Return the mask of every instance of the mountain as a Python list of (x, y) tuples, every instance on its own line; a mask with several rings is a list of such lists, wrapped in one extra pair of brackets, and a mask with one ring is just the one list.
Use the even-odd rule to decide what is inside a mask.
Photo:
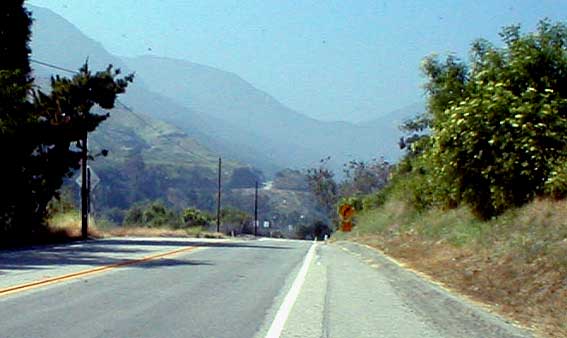
[[(141, 79), (137, 79), (119, 99), (128, 106), (143, 108), (130, 111), (119, 104), (110, 113), (110, 117), (88, 138), (92, 154), (100, 153), (102, 149), (110, 150), (107, 158), (98, 157), (90, 164), (102, 182), (94, 191), (95, 208), (120, 214), (136, 202), (159, 199), (177, 207), (196, 206), (203, 209), (213, 209), (215, 203), (214, 196), (217, 184), (217, 167), (219, 152), (212, 150), (201, 141), (207, 136), (198, 129), (183, 129), (156, 118), (163, 111), (170, 114), (179, 113), (189, 117), (193, 114), (189, 110), (176, 104), (170, 100), (148, 90)], [(105, 51), (100, 44), (88, 38), (63, 18), (46, 9), (31, 6), (34, 19), (31, 48), (33, 60), (44, 62), (69, 70), (77, 69), (88, 59), (92, 70), (104, 69), (109, 63), (121, 68), (125, 74), (131, 71), (120, 59)], [(32, 63), (36, 85), (46, 91), (49, 87), (49, 77), (53, 75), (72, 76), (69, 72), (58, 70), (36, 63)], [(227, 156), (223, 162), (223, 180), (230, 181), (236, 168), (249, 168), (247, 164), (231, 160)], [(195, 115), (192, 121), (203, 117)], [(121, 217), (113, 217), (119, 221)]]
[(419, 102), (400, 108), (374, 119), (363, 121), (356, 124), (363, 126), (374, 128), (383, 128), (385, 124), (384, 121), (390, 121), (389, 126), (400, 126), (403, 122), (416, 116), (424, 112), (425, 110), (425, 103)]
[[(399, 141), (403, 134), (399, 127), (406, 121), (415, 117), (425, 111), (425, 103), (415, 103), (388, 113), (377, 118), (357, 123), (358, 125), (375, 130), (380, 130), (381, 135), (388, 139)], [(389, 121), (389, 123), (384, 123), (384, 121)]]
[[(142, 56), (134, 58), (123, 58), (129, 68), (133, 69), (147, 83), (150, 89), (192, 110), (224, 121), (236, 127), (239, 132), (232, 138), (236, 141), (250, 142), (244, 138), (248, 135), (254, 135), (256, 143), (260, 142), (266, 151), (288, 167), (304, 168), (314, 165), (321, 158), (330, 156), (335, 169), (352, 159), (367, 159), (382, 156), (390, 160), (396, 160), (401, 154), (396, 144), (399, 134), (396, 121), (392, 121), (387, 118), (376, 119), (372, 124), (355, 124), (343, 122), (327, 122), (315, 120), (293, 110), (280, 103), (270, 95), (256, 88), (236, 74), (182, 60), (152, 56)], [(181, 117), (177, 123), (183, 123)]]
[[(138, 113), (142, 113), (157, 119), (182, 127), (184, 132), (190, 137), (197, 140), (218, 156), (240, 160), (240, 162), (254, 164), (265, 172), (272, 173), (285, 167), (284, 163), (273, 159), (269, 152), (265, 152), (265, 148), (260, 148), (256, 139), (253, 134), (241, 136), (242, 142), (233, 138), (236, 128), (221, 119), (217, 119), (212, 116), (200, 114), (162, 95), (152, 92), (145, 83), (143, 79), (138, 76), (132, 85), (128, 87), (127, 93), (119, 99)], [(105, 69), (110, 63), (121, 70), (125, 74), (134, 72), (121, 59), (107, 52), (101, 44), (91, 39), (62, 17), (48, 9), (29, 5), (34, 20), (31, 44), (33, 60), (54, 65), (64, 69), (77, 70), (88, 60), (90, 68), (94, 70)], [(32, 63), (35, 77), (40, 79), (56, 74), (70, 76), (68, 72), (58, 70), (36, 63)]]
[[(332, 122), (318, 121), (285, 106), (269, 94), (255, 87), (236, 74), (183, 60), (149, 56), (122, 58), (111, 54), (99, 43), (91, 39), (62, 17), (47, 9), (30, 6), (34, 18), (33, 33), (31, 42), (34, 74), (37, 80), (45, 82), (52, 74), (70, 75), (65, 71), (47, 67), (40, 63), (47, 63), (68, 69), (78, 69), (87, 59), (91, 70), (104, 69), (109, 63), (121, 69), (124, 74), (136, 72), (136, 80), (119, 100), (127, 107), (118, 107), (91, 138), (93, 149), (110, 148), (111, 156), (94, 162), (93, 167), (105, 183), (98, 188), (97, 200), (102, 206), (125, 208), (138, 201), (160, 199), (181, 207), (192, 205), (209, 210), (213, 207), (217, 157), (227, 158), (222, 181), (231, 182), (237, 181), (236, 173), (248, 172), (248, 176), (258, 174), (252, 167), (260, 168), (269, 177), (284, 168), (303, 169), (319, 165), (321, 158), (331, 157), (330, 167), (339, 173), (343, 163), (353, 160), (367, 160), (381, 156), (394, 161), (402, 154), (397, 147), (399, 116), (406, 113), (396, 112), (364, 123)], [(311, 198), (304, 192), (301, 198), (293, 194), (300, 201)], [(240, 198), (235, 188), (233, 199), (236, 204)], [(247, 190), (237, 183), (239, 189)], [(291, 195), (282, 199), (291, 200)]]
[[(268, 171), (274, 171), (278, 168), (253, 148), (237, 142), (227, 142), (236, 129), (219, 119), (198, 113), (148, 89), (143, 80), (138, 77), (124, 95), (120, 96), (120, 104), (110, 112), (110, 116), (88, 139), (92, 154), (99, 154), (103, 148), (110, 151), (107, 158), (98, 157), (89, 164), (101, 181), (93, 191), (94, 212), (119, 223), (127, 209), (136, 203), (159, 200), (178, 208), (192, 206), (205, 210), (212, 211), (216, 205), (218, 155), (223, 155), (224, 206), (246, 207), (250, 202), (245, 193), (251, 182), (262, 181), (262, 175), (248, 164), (247, 158), (261, 160)], [(121, 60), (105, 51), (100, 44), (88, 38), (63, 18), (46, 9), (31, 6), (34, 18), (32, 48), (32, 60), (57, 66), (59, 70), (36, 62), (32, 63), (36, 85), (46, 92), (49, 88), (49, 77), (53, 75), (72, 76), (67, 70), (77, 69), (88, 59), (92, 70), (104, 69), (109, 63), (121, 69), (125, 74), (133, 71)], [(274, 194), (270, 200), (276, 203), (264, 206), (262, 212), (266, 217), (281, 216), (290, 213), (284, 208), (279, 208)], [(282, 190), (280, 194), (306, 207), (313, 198), (307, 193), (286, 192)], [(78, 196), (78, 187), (70, 179), (66, 185)], [(230, 153), (245, 154), (240, 156), (244, 161), (231, 160)], [(182, 119), (182, 123), (168, 124), (168, 120)]]
[[(377, 119), (371, 124), (358, 124), (343, 122), (324, 122), (310, 118), (283, 105), (270, 95), (256, 88), (237, 75), (218, 69), (181, 60), (151, 56), (132, 58), (121, 58), (110, 54), (97, 42), (87, 37), (63, 18), (46, 9), (31, 7), (35, 20), (32, 45), (34, 59), (50, 62), (67, 68), (76, 69), (88, 58), (93, 69), (99, 69), (111, 63), (127, 72), (136, 72), (136, 80), (122, 100), (135, 110), (175, 125), (213, 151), (220, 154), (260, 168), (270, 176), (278, 170), (287, 167), (303, 169), (317, 165), (321, 158), (331, 156), (330, 166), (334, 169), (340, 169), (342, 164), (354, 159), (365, 160), (381, 156), (389, 160), (396, 160), (401, 154), (397, 146), (399, 135), (396, 122), (383, 118)], [(37, 72), (45, 72), (44, 68), (37, 66)]]

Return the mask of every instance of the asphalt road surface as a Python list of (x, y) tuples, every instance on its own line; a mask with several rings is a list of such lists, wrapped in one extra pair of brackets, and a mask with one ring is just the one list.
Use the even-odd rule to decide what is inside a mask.
[(327, 337), (350, 338), (373, 337), (484, 337), (530, 337), (528, 333), (401, 268), (375, 251), (347, 242), (330, 245), (305, 241), (263, 240), (226, 241), (174, 239), (150, 239), (135, 238), (94, 241), (89, 243), (0, 252), (0, 337), (20, 338), (25, 337), (192, 337), (212, 338), (233, 337)]

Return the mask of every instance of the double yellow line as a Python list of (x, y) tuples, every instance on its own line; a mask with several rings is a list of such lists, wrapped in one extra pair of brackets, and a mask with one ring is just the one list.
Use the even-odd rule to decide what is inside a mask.
[(61, 282), (75, 279), (77, 278), (115, 269), (126, 266), (138, 264), (182, 253), (191, 251), (197, 248), (192, 246), (148, 256), (138, 259), (129, 260), (122, 262), (85, 270), (50, 278), (44, 279), (39, 281), (31, 282), (9, 287), (0, 289), (0, 297), (3, 296), (28, 290)]

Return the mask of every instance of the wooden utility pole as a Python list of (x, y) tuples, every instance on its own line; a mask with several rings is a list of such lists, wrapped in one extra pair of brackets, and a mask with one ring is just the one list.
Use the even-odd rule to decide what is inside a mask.
[(221, 176), (222, 164), (222, 160), (219, 156), (218, 169), (218, 186), (217, 207), (217, 232), (220, 232), (221, 210)]
[(88, 210), (89, 208), (90, 182), (90, 178), (88, 174), (87, 165), (88, 156), (87, 135), (88, 135), (86, 131), (81, 142), (82, 146), (81, 153), (81, 194), (81, 231), (82, 239), (88, 239), (88, 218), (89, 214)]
[(255, 194), (254, 213), (254, 236), (257, 236), (258, 218), (258, 183), (256, 180), (255, 185)]

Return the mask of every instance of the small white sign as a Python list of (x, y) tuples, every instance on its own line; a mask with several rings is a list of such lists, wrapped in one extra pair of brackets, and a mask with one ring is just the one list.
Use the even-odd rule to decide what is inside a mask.
[(269, 228), (270, 224), (270, 222), (268, 221), (264, 221), (263, 223), (263, 227), (265, 228)]
[[(101, 180), (91, 167), (87, 165), (87, 174), (88, 176), (90, 172), (90, 187), (92, 191), (98, 184), (99, 184)], [(79, 186), (82, 186), (82, 176), (80, 173), (79, 175), (75, 181)]]

